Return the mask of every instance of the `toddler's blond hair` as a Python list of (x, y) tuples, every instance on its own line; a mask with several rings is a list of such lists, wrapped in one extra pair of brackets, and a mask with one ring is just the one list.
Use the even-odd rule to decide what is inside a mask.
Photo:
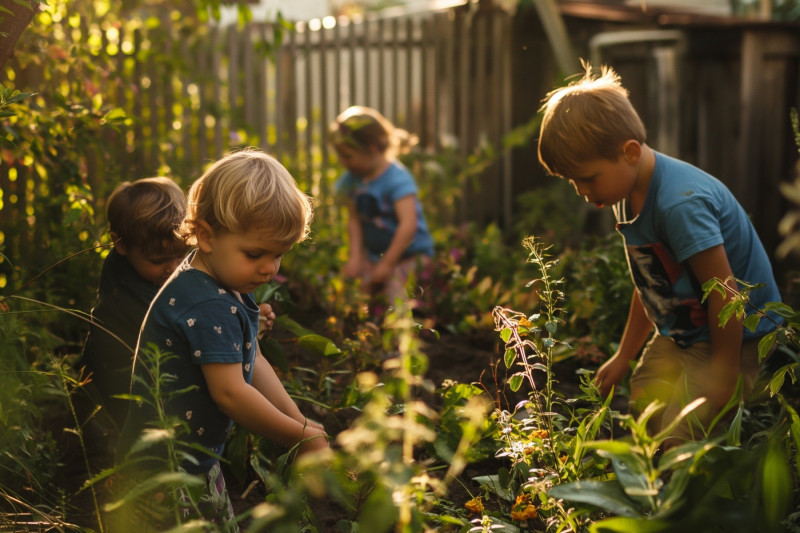
[(203, 220), (216, 232), (245, 233), (252, 229), (268, 229), (272, 238), (280, 243), (291, 244), (303, 241), (309, 234), (313, 211), (311, 199), (299, 189), (294, 179), (282, 164), (270, 155), (258, 149), (250, 148), (229, 153), (209, 167), (201, 177), (189, 189), (187, 213), (179, 232), (188, 245), (195, 245), (198, 221)]

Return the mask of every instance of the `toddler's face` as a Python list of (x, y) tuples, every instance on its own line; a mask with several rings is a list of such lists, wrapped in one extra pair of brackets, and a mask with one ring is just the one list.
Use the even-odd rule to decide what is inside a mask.
[(381, 166), (381, 154), (373, 150), (359, 150), (347, 145), (337, 145), (336, 149), (339, 161), (345, 168), (353, 174), (362, 178), (374, 178), (376, 172)]
[(193, 266), (204, 271), (213, 277), (223, 286), (241, 293), (250, 293), (259, 286), (268, 282), (276, 276), (279, 270), (283, 254), (291, 250), (291, 245), (276, 241), (271, 238), (269, 230), (255, 229), (245, 233), (217, 232), (199, 244), (202, 255), (199, 261), (193, 262)]
[(620, 156), (616, 160), (600, 159), (592, 160), (577, 166), (573, 176), (563, 176), (569, 180), (578, 195), (583, 197), (587, 201), (601, 207), (612, 205), (628, 197), (636, 181), (638, 171), (636, 166), (629, 163), (624, 157)]
[(169, 278), (172, 273), (180, 264), (185, 257), (186, 251), (184, 247), (178, 247), (173, 250), (149, 253), (144, 253), (141, 249), (133, 247), (129, 248), (122, 247), (118, 249), (122, 255), (126, 256), (128, 260), (138, 275), (156, 285), (160, 286)]

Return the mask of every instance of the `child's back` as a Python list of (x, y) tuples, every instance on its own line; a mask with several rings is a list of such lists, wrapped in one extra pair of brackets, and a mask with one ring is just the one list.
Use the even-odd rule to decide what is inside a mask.
[(185, 198), (179, 186), (167, 178), (157, 177), (122, 183), (117, 187), (108, 199), (107, 214), (113, 247), (103, 264), (95, 306), (92, 310), (92, 322), (80, 362), (92, 376), (92, 387), (115, 424), (121, 425), (128, 405), (127, 401), (112, 397), (129, 392), (133, 355), (140, 328), (148, 308), (159, 288), (185, 256), (186, 245), (174, 234), (185, 213)]

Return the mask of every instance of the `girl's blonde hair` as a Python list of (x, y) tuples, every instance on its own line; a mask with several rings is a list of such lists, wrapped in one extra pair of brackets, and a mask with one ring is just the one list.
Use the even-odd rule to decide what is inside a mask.
[(646, 142), (646, 129), (628, 97), (628, 91), (622, 87), (619, 76), (611, 67), (602, 66), (598, 77), (588, 62), (582, 62), (585, 70), (582, 77), (566, 86), (558, 88), (548, 93), (540, 110), (543, 114), (538, 145), (539, 159), (549, 174), (564, 176), (573, 175), (577, 166), (593, 159), (616, 160), (622, 153), (622, 145), (630, 139), (642, 143)]
[(268, 229), (272, 239), (287, 245), (302, 241), (308, 236), (313, 215), (312, 200), (299, 189), (294, 179), (281, 163), (271, 156), (256, 148), (250, 148), (230, 153), (210, 166), (189, 190), (187, 213), (179, 232), (187, 244), (195, 245), (198, 221), (203, 220), (216, 232), (246, 233), (252, 229)]
[(130, 182), (123, 182), (117, 186), (107, 200), (106, 212), (109, 228), (126, 247), (140, 250), (143, 254), (160, 253), (174, 250), (184, 246), (175, 233), (185, 215), (186, 201), (183, 191), (174, 181), (165, 177), (149, 177)]
[(418, 138), (403, 129), (397, 128), (377, 110), (363, 106), (351, 106), (341, 113), (330, 126), (330, 135), (331, 143), (335, 146), (345, 145), (360, 151), (365, 151), (373, 147), (390, 157), (409, 151), (418, 142)]

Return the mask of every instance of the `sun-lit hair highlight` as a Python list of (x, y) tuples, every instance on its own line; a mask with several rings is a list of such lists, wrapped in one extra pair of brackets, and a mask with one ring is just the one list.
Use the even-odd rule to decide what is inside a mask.
[(376, 149), (390, 158), (409, 151), (418, 141), (418, 137), (401, 128), (397, 128), (377, 110), (364, 106), (351, 106), (338, 115), (336, 119), (330, 126), (330, 141), (333, 146), (347, 146), (358, 151), (368, 151), (371, 147)]
[(270, 155), (256, 148), (249, 148), (239, 151), (231, 152), (210, 166), (189, 190), (187, 213), (179, 233), (189, 245), (197, 243), (196, 235), (199, 221), (204, 221), (216, 232), (246, 233), (251, 230), (267, 230), (272, 239), (288, 245), (303, 241), (309, 235), (313, 212), (311, 199), (299, 189), (294, 179), (282, 164)]
[(140, 250), (144, 255), (176, 251), (185, 246), (176, 233), (185, 214), (186, 204), (184, 193), (174, 181), (165, 177), (149, 177), (130, 182), (124, 182), (117, 186), (107, 200), (106, 213), (110, 231), (127, 247)]
[(629, 99), (629, 93), (621, 84), (620, 76), (610, 66), (601, 66), (598, 75), (588, 62), (583, 61), (584, 73), (579, 79), (548, 93), (540, 110), (543, 114), (538, 145), (539, 160), (549, 174), (563, 176), (574, 175), (576, 167), (588, 161), (599, 159), (616, 160), (622, 153), (622, 146), (629, 140), (635, 140), (643, 144), (646, 140), (646, 131), (644, 125)]

